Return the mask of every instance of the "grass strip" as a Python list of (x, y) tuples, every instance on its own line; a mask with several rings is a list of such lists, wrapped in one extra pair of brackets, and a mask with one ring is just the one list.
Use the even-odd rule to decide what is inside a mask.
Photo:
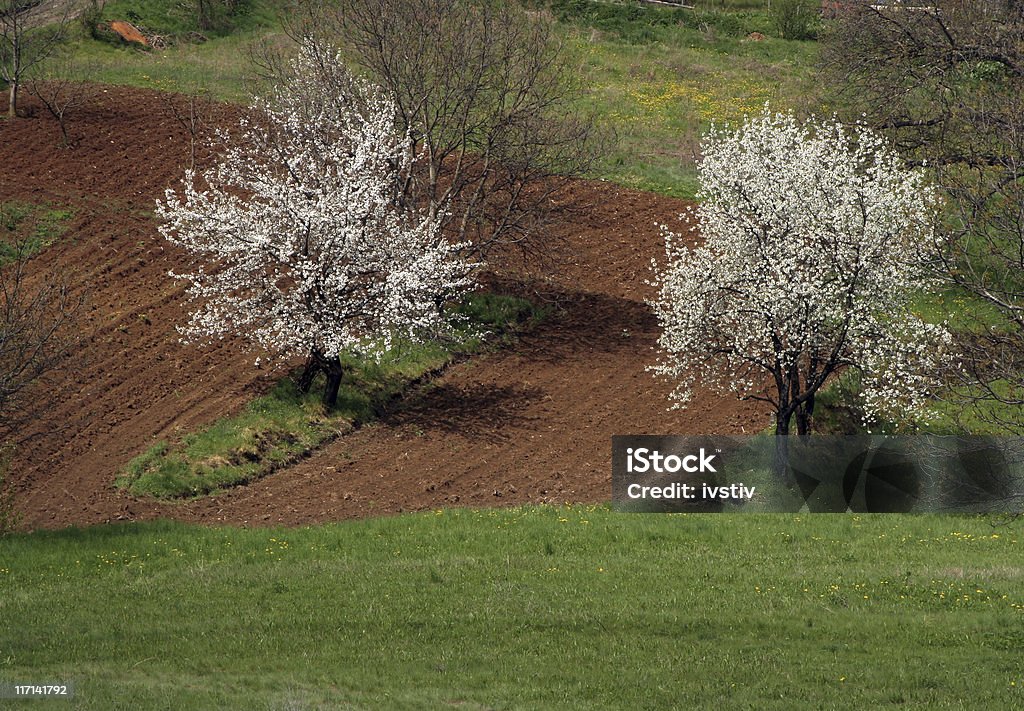
[(315, 382), (309, 393), (299, 393), (293, 376), (282, 379), (271, 392), (252, 401), (238, 414), (221, 418), (205, 429), (186, 435), (178, 442), (159, 441), (129, 462), (114, 483), (134, 494), (166, 498), (202, 495), (257, 479), (302, 458), (329, 441), (363, 423), (376, 419), (386, 404), (407, 391), (412, 384), (445, 367), (456, 359), (512, 336), (515, 332), (538, 323), (546, 311), (519, 297), (480, 293), (472, 295), (454, 311), (464, 323), (456, 328), (455, 338), (449, 343), (406, 344), (386, 355), (380, 362), (345, 356), (346, 373), (335, 408), (326, 412), (320, 401), (319, 383)]
[(40, 252), (55, 242), (66, 232), (68, 225), (74, 214), (71, 210), (54, 206), (47, 203), (40, 204), (13, 200), (0, 202), (0, 267), (19, 258), (28, 258)]

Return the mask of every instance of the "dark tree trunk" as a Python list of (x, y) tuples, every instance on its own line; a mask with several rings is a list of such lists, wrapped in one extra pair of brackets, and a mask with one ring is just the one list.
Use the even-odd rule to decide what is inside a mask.
[(789, 437), (788, 432), (784, 434), (777, 434), (774, 439), (775, 443), (773, 469), (776, 480), (788, 486), (793, 485), (793, 479), (790, 472), (789, 461)]
[(792, 417), (792, 412), (787, 410), (788, 411), (781, 411), (776, 413), (776, 427), (775, 434), (778, 436), (788, 436), (790, 429), (790, 425)]
[(317, 374), (323, 369), (322, 356), (315, 352), (311, 352), (307, 359), (304, 369), (297, 383), (297, 389), (302, 393), (308, 393)]
[(809, 435), (811, 431), (813, 414), (815, 402), (815, 398), (813, 394), (796, 410), (797, 428), (797, 435)]
[(793, 485), (793, 479), (790, 472), (788, 449), (790, 430), (794, 409), (784, 398), (783, 406), (776, 411), (775, 445), (773, 470), (776, 480), (788, 486)]
[(317, 375), (322, 372), (326, 375), (326, 382), (322, 397), (322, 403), (329, 408), (333, 408), (336, 404), (344, 369), (338, 357), (328, 357), (317, 351), (312, 351), (308, 357), (303, 371), (297, 383), (297, 389), (303, 393), (308, 393)]
[(206, 31), (210, 30), (212, 25), (211, 20), (211, 15), (208, 0), (198, 0), (197, 5), (198, 24), (201, 30)]
[(338, 358), (333, 358), (325, 369), (327, 377), (322, 399), (324, 406), (330, 409), (336, 405), (340, 386), (343, 374), (343, 368)]

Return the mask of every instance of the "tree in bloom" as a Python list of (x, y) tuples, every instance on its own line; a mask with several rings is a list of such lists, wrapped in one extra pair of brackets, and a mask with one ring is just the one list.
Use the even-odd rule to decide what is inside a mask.
[(395, 106), (377, 88), (350, 75), (337, 56), (312, 46), (303, 48), (294, 61), (292, 79), (266, 99), (255, 101), (236, 135), (218, 134), (224, 150), (214, 166), (200, 175), (188, 170), (180, 194), (171, 188), (157, 208), (163, 236), (204, 261), (192, 274), (174, 275), (188, 282), (190, 296), (201, 304), (182, 331), (187, 340), (206, 340), (240, 333), (271, 356), (306, 356), (307, 360), (298, 388), (306, 392), (319, 372), (327, 375), (323, 403), (334, 405), (343, 373), (342, 353), (381, 356), (400, 338), (418, 340), (437, 335), (445, 324), (443, 305), (469, 288), (472, 265), (459, 256), (463, 246), (444, 240), (436, 220), (403, 204), (399, 198), (412, 158), (409, 140), (394, 129)]
[(681, 236), (665, 229), (667, 263), (653, 265), (659, 294), (651, 304), (663, 330), (658, 342), (663, 356), (653, 370), (678, 384), (672, 396), (684, 406), (696, 381), (721, 386), (746, 399), (769, 402), (776, 414), (776, 435), (788, 435), (795, 416), (798, 434), (810, 433), (817, 391), (838, 371), (852, 368), (861, 374), (862, 394), (867, 416), (905, 416), (921, 412), (951, 338), (943, 326), (926, 323), (911, 312), (910, 299), (929, 288), (920, 265), (923, 246), (932, 242), (936, 196), (920, 171), (911, 170), (871, 131), (861, 126), (848, 129), (833, 119), (800, 122), (791, 115), (770, 113), (766, 107), (762, 114), (746, 120), (738, 130), (712, 128), (703, 141), (698, 206), (687, 215), (691, 237), (699, 229), (704, 244), (688, 248)]

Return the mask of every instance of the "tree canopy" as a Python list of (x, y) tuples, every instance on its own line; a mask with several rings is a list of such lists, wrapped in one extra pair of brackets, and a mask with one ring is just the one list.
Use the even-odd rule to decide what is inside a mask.
[(869, 414), (918, 412), (929, 391), (947, 334), (943, 327), (926, 323), (911, 312), (910, 301), (916, 290), (928, 287), (920, 266), (920, 245), (932, 241), (935, 194), (920, 171), (908, 170), (877, 134), (860, 126), (849, 130), (835, 120), (798, 121), (791, 115), (770, 113), (767, 109), (737, 129), (714, 128), (703, 138), (698, 207), (687, 216), (689, 234), (703, 237), (703, 245), (691, 248), (683, 237), (665, 228), (667, 261), (654, 267), (659, 294), (652, 304), (663, 330), (659, 343), (663, 357), (653, 370), (678, 384), (673, 396), (684, 405), (695, 383), (715, 383), (745, 398), (769, 402), (776, 412), (776, 433), (788, 435), (794, 415), (800, 435), (810, 431), (816, 393), (833, 374), (849, 367), (862, 373), (864, 398)]
[(187, 338), (202, 340), (236, 334), (246, 337), (270, 355), (308, 356), (307, 370), (299, 386), (308, 387), (319, 370), (328, 374), (324, 403), (333, 404), (341, 377), (340, 354), (347, 353), (379, 354), (391, 348), (397, 337), (417, 340), (435, 335), (444, 326), (443, 305), (469, 287), (471, 264), (458, 256), (461, 246), (444, 240), (435, 217), (403, 204), (398, 197), (412, 158), (409, 138), (395, 129), (393, 104), (377, 87), (351, 76), (337, 56), (311, 44), (294, 61), (292, 81), (277, 88), (270, 98), (254, 102), (237, 135), (220, 134), (224, 152), (215, 166), (199, 175), (188, 171), (180, 194), (171, 188), (158, 206), (163, 236), (201, 258), (199, 270), (179, 276), (188, 283), (190, 296), (201, 302), (183, 331)]

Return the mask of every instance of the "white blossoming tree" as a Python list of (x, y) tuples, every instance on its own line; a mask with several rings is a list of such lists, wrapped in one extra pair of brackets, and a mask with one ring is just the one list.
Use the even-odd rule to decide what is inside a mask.
[(876, 134), (862, 127), (847, 128), (831, 120), (798, 121), (791, 115), (770, 113), (767, 106), (762, 114), (749, 119), (737, 130), (712, 128), (703, 141), (698, 206), (687, 216), (691, 238), (699, 231), (704, 244), (690, 248), (682, 236), (665, 230), (667, 263), (654, 265), (659, 296), (651, 303), (663, 330), (658, 342), (663, 356), (653, 370), (678, 384), (673, 396), (682, 407), (696, 382), (721, 386), (742, 398), (770, 403), (776, 414), (776, 435), (788, 435), (795, 417), (798, 435), (810, 433), (816, 394), (832, 375), (846, 368), (860, 371), (865, 411), (870, 416), (908, 415), (921, 411), (950, 338), (943, 326), (925, 323), (911, 312), (910, 300), (928, 286), (919, 267), (923, 246), (931, 241), (936, 198), (920, 171), (910, 171)]
[(323, 403), (334, 405), (343, 373), (341, 354), (382, 355), (400, 337), (416, 340), (436, 335), (444, 325), (443, 304), (468, 289), (472, 266), (459, 256), (462, 245), (450, 244), (441, 236), (436, 222), (398, 200), (412, 158), (408, 139), (395, 131), (393, 104), (378, 89), (349, 75), (338, 57), (307, 46), (295, 60), (293, 79), (267, 99), (255, 101), (238, 135), (219, 134), (225, 146), (215, 166), (200, 175), (187, 171), (181, 194), (170, 188), (158, 206), (162, 234), (205, 262), (197, 271), (182, 276), (199, 305), (182, 331), (187, 340), (201, 341), (241, 333), (270, 356), (307, 357), (298, 388), (307, 392), (318, 372), (327, 375)]

